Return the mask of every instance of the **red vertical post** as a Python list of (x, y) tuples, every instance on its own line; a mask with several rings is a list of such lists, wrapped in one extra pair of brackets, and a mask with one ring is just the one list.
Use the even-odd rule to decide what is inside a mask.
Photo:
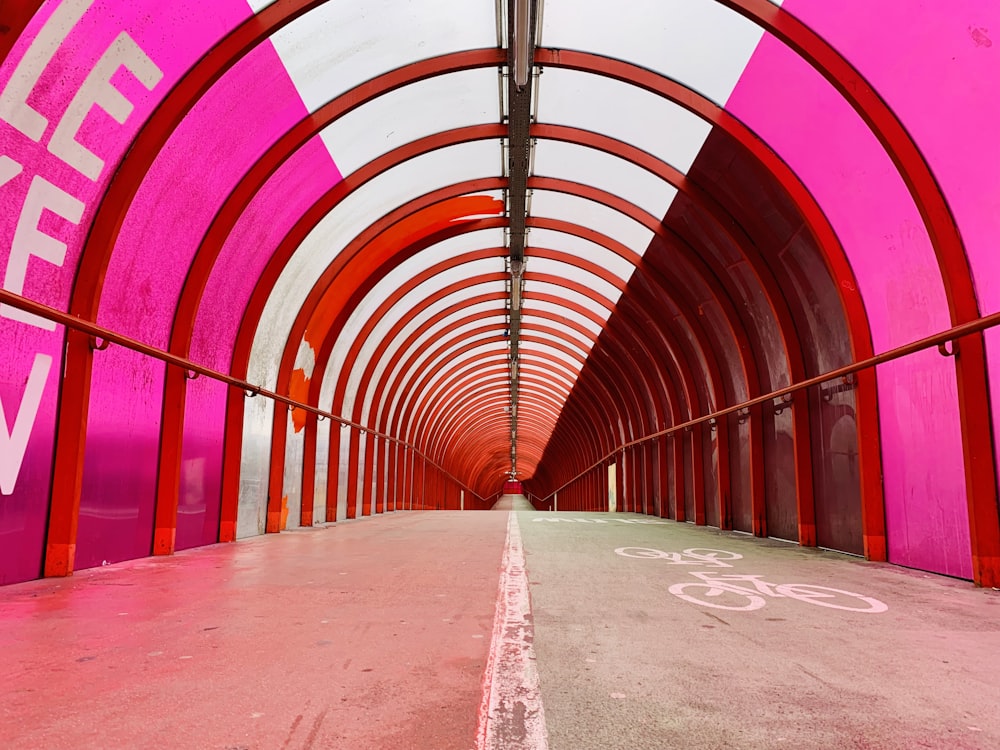
[(638, 454), (634, 445), (627, 450), (625, 459), (627, 468), (625, 486), (625, 492), (627, 496), (627, 511), (636, 513), (640, 512), (638, 504), (639, 500), (639, 492), (638, 477), (639, 475)]
[(642, 464), (642, 445), (632, 445), (632, 512), (637, 513), (645, 513), (646, 500), (643, 496), (643, 488), (645, 483), (643, 477), (644, 468)]
[(436, 509), (437, 495), (437, 479), (436, 470), (429, 460), (425, 460), (425, 484), (423, 504), (426, 510)]
[(657, 495), (655, 470), (656, 458), (656, 446), (654, 441), (647, 441), (643, 444), (644, 466), (644, 483), (646, 502), (646, 513), (650, 515), (659, 515)]
[(79, 507), (82, 484), (83, 463), (89, 406), (93, 355), (89, 336), (75, 330), (67, 330), (65, 363), (57, 419), (53, 477), (44, 566), (45, 577), (71, 575), (74, 568)]
[(397, 510), (397, 487), (396, 474), (398, 470), (398, 458), (399, 444), (392, 442), (387, 445), (387, 453), (386, 502), (386, 510), (393, 512)]
[(375, 437), (369, 433), (365, 433), (365, 442), (364, 459), (360, 461), (361, 483), (360, 491), (363, 505), (361, 514), (368, 517), (373, 511), (374, 479)]
[(406, 468), (404, 494), (407, 510), (414, 510), (416, 479), (416, 455), (414, 450), (408, 447), (406, 450)]
[(623, 510), (623, 506), (625, 495), (625, 452), (621, 451), (618, 455), (618, 468), (615, 472), (615, 509), (619, 511)]
[(608, 464), (604, 463), (599, 466), (597, 470), (598, 472), (599, 492), (591, 496), (593, 505), (597, 511), (608, 512), (609, 505), (610, 485), (608, 471)]
[(407, 446), (401, 446), (401, 464), (399, 497), (403, 510), (408, 510), (412, 509), (412, 485), (413, 481), (412, 458), (412, 451)]
[(630, 473), (631, 481), (631, 504), (632, 512), (641, 514), (643, 511), (642, 454), (640, 445), (635, 445), (630, 449), (631, 465), (631, 469)]
[(652, 440), (647, 440), (642, 446), (642, 481), (644, 501), (643, 506), (645, 514), (653, 516), (659, 515), (659, 509), (656, 502), (656, 465), (655, 450), (656, 446)]
[(392, 484), (392, 507), (395, 512), (404, 508), (404, 502), (402, 493), (403, 479), (405, 468), (405, 446), (394, 442), (392, 456), (392, 469), (390, 473), (390, 481)]
[(672, 434), (673, 462), (673, 478), (672, 476), (674, 495), (674, 519), (679, 522), (683, 522), (687, 519), (685, 503), (685, 485), (687, 472), (684, 459), (684, 435), (680, 432)]
[(625, 490), (624, 483), (625, 466), (624, 465), (624, 452), (620, 452), (618, 466), (615, 474), (616, 492), (616, 510), (620, 511), (623, 510), (624, 494)]
[(855, 407), (861, 498), (861, 514), (863, 546), (866, 559), (874, 561), (887, 561), (887, 543), (882, 474), (881, 449), (877, 389), (877, 371), (872, 368), (857, 373), (853, 376), (856, 380)]
[(717, 495), (719, 522), (719, 528), (724, 531), (733, 529), (732, 516), (732, 481), (730, 460), (729, 425), (726, 417), (717, 418), (713, 437), (715, 441), (717, 460)]
[(281, 529), (283, 486), (289, 414), (289, 409), (284, 403), (275, 402), (272, 423), (271, 445), (265, 533), (278, 533)]
[(427, 460), (427, 496), (424, 500), (425, 504), (430, 508), (434, 510), (438, 509), (438, 478), (437, 468)]
[(312, 412), (306, 412), (306, 420), (304, 428), (304, 439), (300, 517), (300, 526), (305, 527), (311, 527), (314, 523), (314, 502), (316, 482), (316, 457), (318, 433), (318, 416)]
[(222, 492), (220, 515), (219, 542), (236, 541), (237, 532), (242, 453), (242, 448), (245, 402), (245, 392), (240, 388), (230, 385), (227, 390), (227, 398), (223, 453), (221, 488)]
[(993, 440), (989, 388), (986, 381), (987, 369), (984, 334), (979, 332), (959, 339), (952, 344), (955, 353), (959, 407), (963, 438), (963, 450), (974, 582), (983, 587), (1000, 587), (1000, 509), (998, 505), (997, 476)]
[(385, 444), (383, 440), (379, 438), (372, 438), (373, 449), (372, 464), (372, 491), (374, 499), (374, 513), (385, 513), (385, 496), (383, 462), (384, 460)]
[(658, 502), (658, 514), (660, 518), (669, 518), (669, 484), (670, 480), (668, 454), (670, 439), (664, 435), (655, 440), (656, 451), (655, 468)]
[(420, 463), (420, 473), (419, 496), (419, 509), (426, 509), (426, 497), (428, 485), (428, 468), (426, 459), (421, 456)]
[[(606, 482), (601, 480), (602, 473), (606, 475), (606, 471), (603, 464), (596, 467), (589, 484), (585, 486), (583, 491), (588, 500), (595, 509), (601, 510), (601, 503), (603, 498), (603, 510), (607, 512), (607, 505)], [(560, 508), (564, 510), (571, 508), (567, 503), (563, 502), (564, 498), (560, 494)]]
[(409, 449), (407, 476), (407, 484), (406, 488), (408, 509), (413, 511), (416, 507), (416, 491), (418, 476), (417, 456), (414, 450)]

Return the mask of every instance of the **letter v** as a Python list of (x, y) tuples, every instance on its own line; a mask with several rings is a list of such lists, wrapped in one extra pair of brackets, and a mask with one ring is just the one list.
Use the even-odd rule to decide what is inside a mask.
[(2, 186), (21, 173), (23, 167), (5, 154), (0, 157), (0, 186)]
[(12, 428), (8, 433), (8, 423), (1, 398), (0, 400), (0, 495), (12, 495), (20, 472), (28, 441), (32, 432), (47, 378), (51, 368), (52, 356), (38, 353), (35, 357), (20, 405)]

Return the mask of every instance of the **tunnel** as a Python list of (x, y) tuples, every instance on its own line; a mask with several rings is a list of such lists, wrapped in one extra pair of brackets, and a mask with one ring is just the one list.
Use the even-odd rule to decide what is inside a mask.
[(523, 495), (534, 511), (555, 519), (596, 513), (697, 527), (966, 582), (970, 589), (1000, 587), (997, 424), (1000, 417), (1000, 169), (999, 5), (971, 0), (620, 0), (367, 0), (15, 0), (0, 3), (0, 585), (59, 580), (75, 573), (412, 511), (488, 512), (503, 497)]

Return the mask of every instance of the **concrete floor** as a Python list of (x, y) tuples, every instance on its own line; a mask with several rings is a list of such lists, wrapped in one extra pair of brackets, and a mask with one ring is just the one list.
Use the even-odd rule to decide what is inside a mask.
[[(394, 749), (444, 750), (483, 747), (545, 747), (514, 732), (491, 746), (477, 730), (484, 700), (484, 673), (499, 662), (490, 657), (509, 512), (395, 513), (80, 572), (71, 578), (0, 587), (0, 748)], [(994, 750), (1000, 745), (1000, 593), (963, 582), (776, 542), (625, 514), (517, 512), (532, 610), (525, 638), (533, 648), (548, 745), (552, 749), (948, 748)], [(757, 597), (677, 583), (704, 584), (704, 576), (762, 576), (726, 582)], [(827, 586), (868, 597), (823, 596), (815, 590), (774, 588), (787, 583)], [(676, 554), (691, 549), (714, 549), (725, 553)]]

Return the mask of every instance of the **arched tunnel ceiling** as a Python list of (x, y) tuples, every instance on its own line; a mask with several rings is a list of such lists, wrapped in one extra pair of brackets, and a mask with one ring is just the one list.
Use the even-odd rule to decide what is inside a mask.
[[(891, 62), (897, 54), (938, 81), (946, 44), (926, 40), (937, 25), (953, 36), (978, 17), (970, 3), (927, 2), (882, 51), (871, 49), (871, 36), (907, 17), (908, 2), (885, 0), (873, 21), (863, 0), (827, 5), (796, 0), (625, 0), (614, 5), (578, 0), (415, 1), (67, 0), (13, 3), (3, 43), (1, 187), (36, 212), (31, 231), (59, 239), (16, 254), (20, 213), (4, 214), (11, 253), (4, 287), (135, 339), (319, 407), (417, 447), (479, 494), (491, 494), (500, 478), (513, 474), (546, 493), (623, 443), (996, 310), (995, 218), (967, 187), (978, 122), (994, 120), (956, 93), (965, 136), (943, 130), (916, 79)], [(296, 436), (306, 422), (261, 400), (246, 409), (245, 436)], [(985, 19), (946, 75), (984, 75), (990, 42)], [(131, 357), (126, 351), (93, 364), (69, 347), (65, 371), (87, 363), (86, 385), (95, 395)], [(27, 325), (28, 350), (49, 351), (53, 327), (5, 305), (4, 318)], [(948, 386), (988, 404), (986, 380), (958, 371)], [(526, 79), (517, 85), (517, 16), (527, 13)], [(78, 418), (93, 433), (116, 407), (92, 403)], [(903, 299), (887, 259), (915, 268)], [(152, 371), (150, 389), (181, 387)], [(920, 306), (921, 316), (896, 315), (908, 301)]]

